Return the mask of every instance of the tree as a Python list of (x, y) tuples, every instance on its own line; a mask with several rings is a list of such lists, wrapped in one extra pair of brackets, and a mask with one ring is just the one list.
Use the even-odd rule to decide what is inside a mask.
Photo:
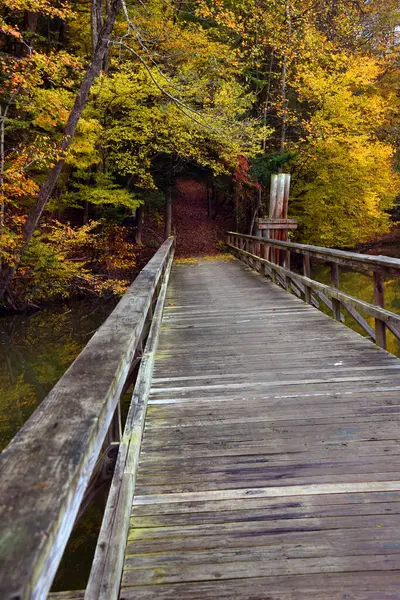
[[(217, 39), (230, 40), (235, 47), (245, 76), (258, 97), (253, 111), (264, 114), (265, 122), (274, 127), (275, 132), (266, 145), (265, 164), (279, 151), (282, 158), (276, 168), (294, 170), (293, 207), (301, 223), (297, 236), (301, 239), (331, 245), (352, 245), (372, 235), (385, 232), (389, 226), (388, 212), (393, 205), (398, 179), (394, 170), (394, 148), (391, 142), (397, 142), (396, 126), (393, 121), (398, 100), (394, 95), (393, 82), (389, 83), (398, 62), (399, 39), (396, 28), (399, 15), (398, 2), (368, 1), (292, 0), (242, 0), (238, 3), (227, 0), (201, 0), (198, 4), (198, 14), (207, 21)], [(379, 181), (374, 175), (377, 167), (380, 172)], [(263, 171), (258, 159), (257, 170)], [(259, 209), (259, 200), (252, 217)], [(296, 159), (286, 163), (293, 154)], [(392, 122), (388, 136), (388, 121)], [(389, 84), (384, 91), (385, 79)], [(371, 52), (378, 58), (371, 59)]]
[(3, 298), (9, 284), (38, 224), (44, 208), (49, 200), (66, 160), (66, 155), (72, 143), (79, 120), (86, 105), (91, 87), (95, 79), (99, 75), (117, 15), (121, 7), (121, 0), (111, 0), (110, 8), (106, 19), (98, 37), (98, 42), (93, 55), (92, 61), (88, 67), (76, 97), (74, 105), (69, 115), (59, 147), (59, 155), (47, 178), (41, 186), (38, 193), (36, 203), (31, 210), (24, 226), (23, 243), (18, 253), (15, 264), (6, 266), (0, 275), (0, 299)]
[(400, 181), (393, 169), (394, 148), (389, 142), (379, 140), (378, 133), (390, 113), (390, 104), (377, 91), (375, 85), (382, 72), (382, 66), (376, 59), (363, 56), (355, 56), (349, 60), (346, 54), (333, 57), (330, 72), (323, 67), (314, 67), (313, 74), (305, 69), (298, 75), (297, 88), (300, 99), (311, 107), (302, 123), (304, 137), (299, 142), (299, 152), (292, 164), (294, 171), (293, 208), (299, 220), (302, 239), (307, 242), (330, 246), (351, 246), (366, 241), (378, 233), (386, 232), (389, 227), (389, 215), (387, 211), (392, 207)]

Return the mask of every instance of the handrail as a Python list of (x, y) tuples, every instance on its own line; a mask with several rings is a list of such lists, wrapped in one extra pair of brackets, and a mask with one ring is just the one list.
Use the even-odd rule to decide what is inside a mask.
[(117, 438), (120, 427), (119, 399), (128, 382), (148, 331), (153, 312), (163, 281), (167, 279), (174, 251), (174, 239), (168, 238), (138, 276), (109, 317), (92, 338), (79, 356), (0, 456), (0, 599), (5, 600), (46, 599), (101, 450)]
[[(168, 288), (168, 271), (155, 306), (154, 314), (134, 388), (116, 463), (100, 532), (98, 537), (96, 550), (87, 586), (85, 591), (84, 600), (118, 600), (123, 571), (125, 548), (127, 543), (132, 506), (135, 490), (138, 466), (148, 401), (152, 382), (152, 376), (166, 297)], [(172, 265), (170, 261), (166, 270), (169, 271)]]
[[(384, 279), (386, 275), (400, 276), (400, 260), (391, 257), (366, 255), (310, 245), (287, 242), (227, 231), (228, 245), (235, 254), (252, 266), (264, 265), (266, 272), (274, 282), (301, 297), (308, 303), (319, 308), (321, 302), (331, 310), (334, 318), (339, 321), (343, 320), (342, 309), (344, 309), (379, 346), (386, 349), (386, 331), (388, 330), (400, 341), (400, 315), (384, 309)], [(374, 280), (374, 304), (362, 300), (339, 290), (339, 266), (344, 266), (360, 272), (372, 273)], [(331, 267), (331, 286), (311, 279), (311, 259), (329, 263)], [(303, 276), (291, 270), (291, 252), (302, 255), (303, 259)], [(368, 322), (360, 312), (375, 319), (375, 330)]]
[(388, 274), (400, 274), (400, 259), (390, 257), (381, 255), (369, 255), (323, 247), (264, 238), (229, 231), (226, 235), (239, 237), (246, 240), (253, 240), (259, 242), (265, 243), (272, 247), (287, 249), (298, 254), (307, 255), (322, 260), (328, 260), (335, 263), (355, 268), (357, 265), (357, 270), (364, 271), (378, 271), (383, 270)]

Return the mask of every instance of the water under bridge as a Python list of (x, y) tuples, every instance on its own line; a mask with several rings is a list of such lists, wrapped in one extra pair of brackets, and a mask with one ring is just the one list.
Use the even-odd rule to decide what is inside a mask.
[[(230, 233), (226, 242), (235, 258), (173, 264), (174, 240), (168, 239), (133, 283), (112, 314), (0, 457), (0, 599), (46, 599), (74, 524), (99, 486), (113, 477), (87, 590), (49, 594), (54, 599), (194, 600), (383, 599), (400, 598), (400, 431), (399, 424), (400, 360), (384, 350), (387, 334), (400, 338), (400, 316), (384, 308), (384, 281), (400, 275), (400, 260), (363, 255)], [(340, 269), (357, 269), (374, 278), (374, 300), (368, 303), (340, 290)], [(331, 266), (331, 281), (324, 284), (312, 278), (312, 264), (323, 261)], [(134, 390), (126, 422), (121, 429), (120, 396), (133, 384)], [(366, 338), (342, 324), (346, 315), (366, 333)]]

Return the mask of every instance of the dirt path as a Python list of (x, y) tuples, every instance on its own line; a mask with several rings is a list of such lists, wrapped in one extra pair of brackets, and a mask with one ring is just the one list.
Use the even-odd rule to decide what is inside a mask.
[(176, 230), (177, 240), (176, 256), (181, 257), (186, 257), (204, 255), (211, 255), (219, 253), (218, 242), (222, 242), (224, 238), (224, 231), (228, 228), (229, 220), (229, 213), (222, 211), (215, 221), (207, 216), (207, 197), (206, 186), (193, 179), (182, 179), (177, 183), (178, 195), (173, 204), (173, 226)]

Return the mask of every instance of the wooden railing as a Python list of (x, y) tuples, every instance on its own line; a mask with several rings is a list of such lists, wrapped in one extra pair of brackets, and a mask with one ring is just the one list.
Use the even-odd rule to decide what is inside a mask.
[[(82, 352), (5, 450), (0, 457), (0, 600), (43, 599), (47, 596), (72, 529), (83, 503), (87, 503), (93, 483), (100, 476), (104, 466), (101, 458), (116, 454), (115, 445), (120, 447), (116, 466), (121, 465), (121, 446), (126, 447), (126, 438), (119, 443), (121, 435), (120, 397), (131, 384), (143, 351), (144, 342), (153, 343), (159, 327), (174, 250), (174, 239), (169, 238), (141, 272), (113, 312), (96, 333)], [(140, 435), (138, 437), (136, 446), (140, 447)], [(97, 599), (100, 595), (91, 595)]]
[[(236, 256), (258, 270), (263, 267), (265, 274), (271, 278), (273, 282), (304, 299), (308, 303), (318, 307), (321, 303), (330, 309), (335, 320), (344, 321), (343, 309), (357, 322), (367, 335), (382, 348), (386, 348), (386, 331), (390, 331), (399, 341), (400, 337), (400, 316), (384, 308), (384, 279), (389, 276), (400, 277), (400, 260), (391, 257), (367, 255), (316, 246), (266, 239), (232, 232), (227, 232), (227, 244)], [(374, 294), (374, 304), (364, 301), (340, 290), (340, 267), (367, 274), (373, 276)], [(331, 285), (324, 284), (311, 278), (311, 260), (330, 264), (331, 274)], [(302, 256), (302, 274), (294, 272), (291, 267), (292, 253)], [(371, 327), (365, 316), (374, 318), (375, 328)]]

